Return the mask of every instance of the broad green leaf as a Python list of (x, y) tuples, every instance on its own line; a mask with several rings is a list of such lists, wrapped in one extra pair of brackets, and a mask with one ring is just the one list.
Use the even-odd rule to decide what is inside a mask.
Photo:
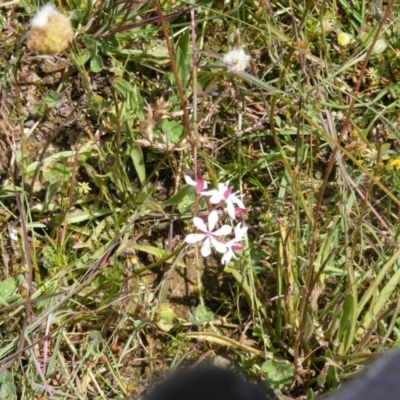
[(68, 223), (73, 224), (79, 223), (85, 221), (96, 219), (96, 218), (110, 214), (112, 211), (109, 209), (103, 209), (105, 210), (98, 209), (100, 210), (80, 211), (79, 211), (75, 213), (68, 216)]
[(169, 62), (169, 55), (168, 51), (166, 47), (158, 47), (160, 48), (155, 48), (152, 50), (146, 51), (133, 49), (129, 49), (117, 50), (117, 53), (121, 54), (138, 56), (146, 58), (152, 58), (157, 59), (158, 62), (163, 64), (164, 63)]
[(182, 126), (180, 124), (173, 120), (164, 120), (162, 124), (162, 128), (163, 132), (167, 135), (168, 142), (174, 144), (180, 141), (182, 138), (184, 134), (184, 130)]
[(114, 85), (117, 90), (120, 94), (126, 98), (127, 97), (129, 93), (133, 93), (135, 90), (134, 86), (133, 86), (128, 82), (121, 78), (120, 79), (116, 79), (114, 82)]
[(307, 391), (307, 396), (306, 400), (314, 400), (315, 396), (313, 391), (310, 387)]
[(78, 65), (82, 66), (89, 60), (91, 56), (91, 52), (89, 50), (85, 49), (78, 54), (76, 58), (76, 63), (77, 61)]
[(85, 358), (88, 356), (94, 356), (98, 355), (101, 351), (101, 349), (100, 345), (101, 345), (103, 341), (101, 333), (97, 331), (96, 331), (89, 333), (89, 340), (90, 340), (88, 344), (85, 356)]
[(14, 277), (10, 277), (0, 282), (0, 302), (4, 305), (8, 305), (7, 303), (7, 299), (9, 299), (12, 295), (16, 289), (16, 283)]
[(61, 99), (62, 97), (60, 93), (55, 91), (54, 91), (47, 94), (44, 101), (48, 108), (54, 108)]
[(0, 374), (0, 399), (5, 400), (12, 400), (17, 399), (17, 393), (16, 395), (17, 390), (16, 386), (14, 382), (14, 376), (8, 371), (4, 371), (4, 372)]
[(156, 247), (146, 245), (132, 244), (131, 247), (139, 251), (141, 251), (145, 253), (150, 254), (157, 258), (157, 259), (161, 259), (169, 255), (169, 252), (163, 249)]
[(60, 180), (56, 180), (48, 185), (46, 192), (44, 206), (44, 210), (46, 210), (49, 206), (50, 203), (52, 199), (55, 195), (62, 184), (62, 181)]
[(88, 36), (84, 36), (83, 35), (82, 40), (85, 45), (90, 51), (94, 51), (96, 50), (97, 42), (92, 37)]
[(284, 386), (290, 383), (294, 377), (293, 368), (285, 363), (285, 362), (273, 360), (267, 360), (262, 364), (261, 369), (263, 373), (267, 378), (271, 387), (274, 389), (280, 389)]
[(189, 320), (193, 325), (197, 325), (198, 326), (203, 325), (209, 322), (213, 319), (214, 315), (210, 310), (209, 312), (205, 306), (200, 304), (196, 308), (194, 314), (188, 313), (189, 315)]
[[(189, 185), (184, 185), (177, 193), (167, 200), (161, 203), (161, 206), (164, 207), (179, 204), (183, 201), (184, 201), (187, 196), (191, 193), (193, 192), (194, 193), (193, 187)], [(192, 204), (194, 200), (194, 196), (190, 196), (192, 198), (191, 199)]]
[(339, 354), (347, 354), (348, 350), (353, 343), (354, 337), (352, 333), (354, 332), (351, 325), (356, 323), (356, 319), (353, 319), (354, 315), (354, 299), (352, 293), (348, 293), (345, 298), (340, 318), (339, 326), (337, 336), (337, 340), (341, 342), (341, 345), (339, 349)]
[(330, 362), (330, 360), (334, 361), (334, 357), (331, 351), (328, 348), (325, 355), (328, 362), (329, 367), (328, 365), (327, 377), (326, 381), (329, 388), (334, 388), (338, 387), (340, 381), (339, 372), (338, 374), (339, 367), (337, 366), (332, 362)]
[(359, 38), (361, 42), (364, 47), (368, 47), (372, 42), (378, 30), (378, 25), (373, 28), (369, 26), (362, 26), (359, 31)]
[(90, 64), (90, 68), (92, 72), (97, 73), (102, 71), (104, 67), (102, 58), (100, 55), (96, 55), (91, 59)]
[(166, 332), (170, 331), (173, 327), (174, 326), (173, 321), (175, 317), (175, 313), (173, 309), (166, 303), (165, 303), (161, 305), (157, 311), (158, 318), (157, 326), (162, 330)]
[[(178, 209), (180, 213), (183, 213), (191, 211), (191, 207), (193, 206), (195, 199), (195, 192), (194, 188), (190, 186), (191, 190), (185, 189), (185, 194), (178, 204)], [(206, 208), (206, 203), (205, 199), (201, 197), (199, 203), (199, 209), (202, 209), (201, 210)], [(178, 191), (177, 196), (179, 193)]]
[(182, 86), (186, 87), (190, 79), (191, 63), (192, 58), (189, 51), (190, 47), (190, 33), (188, 29), (181, 35), (178, 42), (176, 53), (176, 62), (179, 78)]
[(141, 184), (144, 184), (146, 180), (146, 175), (144, 158), (142, 150), (140, 146), (138, 145), (133, 145), (130, 149), (130, 155)]

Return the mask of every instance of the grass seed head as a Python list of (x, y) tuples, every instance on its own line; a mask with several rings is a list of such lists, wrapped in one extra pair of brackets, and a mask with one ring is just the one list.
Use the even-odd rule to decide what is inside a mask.
[(67, 47), (73, 36), (73, 32), (70, 20), (58, 11), (58, 10), (53, 4), (47, 4), (41, 7), (31, 21), (30, 28), (28, 32), (27, 45), (33, 52), (41, 54), (55, 54), (63, 52)]

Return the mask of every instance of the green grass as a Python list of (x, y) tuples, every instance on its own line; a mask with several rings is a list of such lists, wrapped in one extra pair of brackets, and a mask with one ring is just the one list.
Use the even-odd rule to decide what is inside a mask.
[[(39, 3), (23, 0), (1, 4), (0, 63), (0, 171), (2, 183), (0, 190), (0, 392), (4, 399), (107, 399), (139, 394), (156, 377), (177, 366), (222, 358), (250, 373), (256, 379), (268, 379), (274, 388), (289, 396), (307, 395), (307, 399), (334, 388), (376, 354), (398, 345), (400, 340), (399, 313), (399, 147), (400, 7), (392, 1), (381, 11), (365, 1), (311, 2), (205, 1), (161, 24), (151, 19), (159, 14), (156, 2), (66, 1), (60, 9), (70, 16), (77, 35), (64, 55), (37, 57), (26, 49), (22, 40)], [(249, 227), (245, 250), (225, 269), (216, 255), (203, 259), (197, 247), (188, 247), (183, 240), (191, 230), (193, 214), (210, 206), (199, 200), (184, 182), (183, 175), (196, 170), (213, 184), (229, 181), (242, 195), (249, 212), (238, 219)], [(237, 45), (253, 57), (247, 71), (235, 75), (224, 68), (221, 55)], [(163, 16), (187, 9), (191, 2), (161, 2)], [(374, 55), (370, 44), (381, 38), (389, 44), (384, 52)], [(340, 32), (348, 33), (354, 40), (343, 48), (336, 40)]]

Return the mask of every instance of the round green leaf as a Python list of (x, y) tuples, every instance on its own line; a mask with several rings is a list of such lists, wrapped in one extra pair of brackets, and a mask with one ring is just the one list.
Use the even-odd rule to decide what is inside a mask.
[(102, 71), (103, 69), (103, 61), (101, 57), (102, 56), (96, 55), (91, 59), (90, 66), (91, 71), (97, 73)]
[(60, 93), (58, 92), (53, 91), (53, 92), (48, 93), (45, 98), (45, 103), (47, 106), (47, 107), (51, 108), (55, 107), (62, 97)]

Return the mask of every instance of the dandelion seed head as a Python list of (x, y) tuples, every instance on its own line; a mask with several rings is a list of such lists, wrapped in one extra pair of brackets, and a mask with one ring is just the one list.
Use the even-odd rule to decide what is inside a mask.
[(64, 18), (65, 18), (58, 10), (55, 5), (51, 4), (46, 4), (40, 8), (35, 16), (32, 18), (31, 22), (31, 26), (34, 27), (42, 27), (46, 26), (52, 16), (59, 16), (59, 15)]
[(229, 71), (237, 73), (245, 71), (251, 58), (250, 56), (245, 53), (243, 49), (239, 48), (235, 48), (237, 49), (233, 49), (224, 55), (223, 60), (226, 66)]
[(40, 54), (55, 54), (63, 52), (67, 47), (73, 36), (73, 32), (70, 20), (58, 11), (58, 10), (53, 4), (47, 4), (40, 8), (36, 15), (31, 19), (31, 26), (27, 36), (27, 46), (34, 52)]

